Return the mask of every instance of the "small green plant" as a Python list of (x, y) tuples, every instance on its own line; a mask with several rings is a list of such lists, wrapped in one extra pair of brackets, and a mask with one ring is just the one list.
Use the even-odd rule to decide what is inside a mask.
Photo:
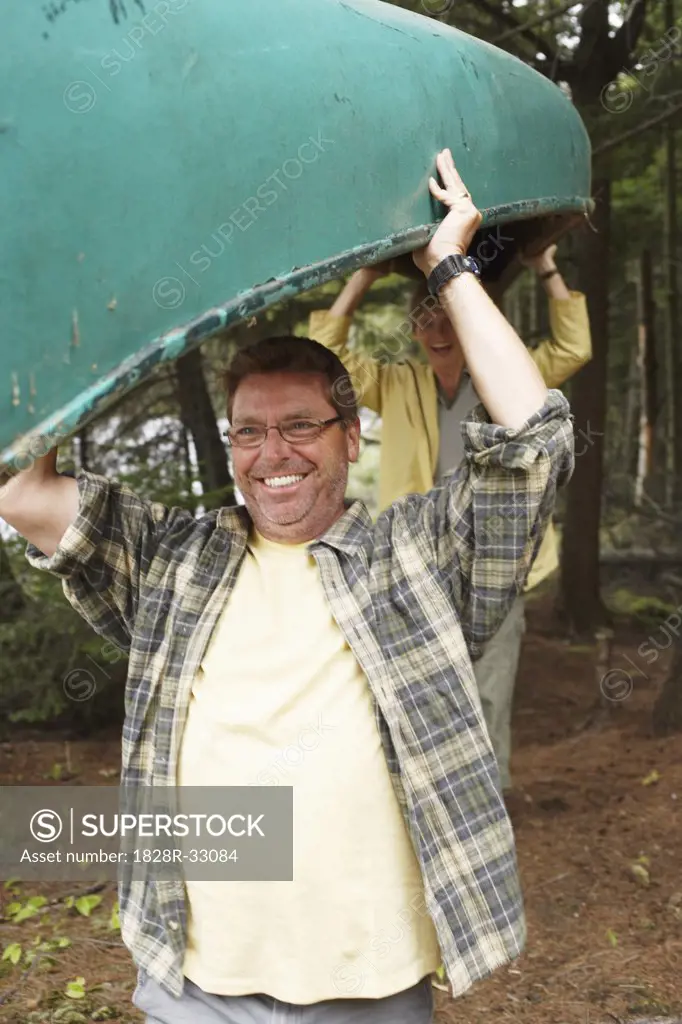
[(98, 895), (93, 894), (86, 895), (76, 898), (72, 896), (68, 897), (65, 903), (66, 909), (74, 909), (83, 916), (89, 917), (94, 909), (102, 903), (102, 897)]
[(71, 945), (71, 940), (66, 937), (61, 937), (49, 940), (44, 940), (39, 935), (34, 941), (34, 949), (27, 951), (24, 957), (24, 962), (29, 966), (36, 958), (40, 958), (40, 967), (43, 969), (48, 969), (56, 964), (56, 960), (53, 954)]
[(19, 943), (12, 943), (3, 950), (0, 960), (16, 965), (23, 959), (25, 966), (30, 966), (39, 957), (41, 968), (48, 969), (56, 963), (53, 954), (71, 946), (71, 940), (64, 936), (44, 941), (40, 935), (33, 940), (33, 948), (25, 950)]
[(16, 943), (12, 943), (3, 950), (1, 961), (8, 961), (14, 965), (18, 964), (22, 955), (22, 948), (20, 944)]
[(95, 909), (102, 903), (102, 897), (98, 895), (86, 895), (77, 899), (75, 903), (75, 907), (79, 914), (83, 916), (89, 917), (94, 909)]
[(18, 902), (13, 902), (8, 905), (6, 913), (6, 917), (10, 918), (14, 924), (18, 924), (31, 917), (35, 916), (43, 906), (47, 905), (47, 899), (42, 896), (35, 896), (29, 898), (23, 905)]
[(68, 982), (65, 990), (65, 994), (68, 998), (75, 999), (82, 999), (86, 996), (85, 977), (78, 977), (73, 981)]

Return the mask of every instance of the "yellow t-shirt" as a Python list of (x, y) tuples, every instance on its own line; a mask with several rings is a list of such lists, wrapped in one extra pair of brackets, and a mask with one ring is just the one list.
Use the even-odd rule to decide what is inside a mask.
[(304, 545), (281, 545), (253, 535), (235, 588), (217, 626), (194, 684), (180, 751), (179, 785), (291, 785), (294, 789), (294, 882), (188, 882), (188, 943), (183, 973), (206, 992), (223, 995), (264, 993), (282, 1001), (301, 1004), (348, 997), (386, 997), (409, 987), (440, 966), (440, 954), (433, 924), (427, 912), (420, 870), (386, 765), (367, 680), (332, 617), (315, 562)]

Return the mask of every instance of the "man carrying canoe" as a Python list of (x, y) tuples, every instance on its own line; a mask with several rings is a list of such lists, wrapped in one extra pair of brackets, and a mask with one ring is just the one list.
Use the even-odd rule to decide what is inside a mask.
[[(425, 279), (418, 284), (412, 297), (409, 322), (414, 338), (421, 346), (427, 361), (382, 362), (346, 347), (353, 314), (372, 284), (391, 269), (389, 263), (357, 270), (328, 311), (316, 311), (311, 315), (308, 334), (335, 352), (349, 370), (359, 402), (382, 416), (379, 504), (381, 510), (405, 494), (424, 493), (445, 480), (446, 474), (459, 465), (465, 455), (461, 422), (480, 401), (467, 367), (464, 351), (445, 309), (430, 295)], [(548, 296), (551, 336), (532, 350), (530, 354), (549, 388), (558, 388), (591, 359), (591, 334), (584, 294), (568, 290), (554, 262), (554, 244), (536, 257), (523, 260), (539, 277)], [(475, 665), (476, 680), (493, 748), (496, 754), (503, 790), (510, 790), (511, 717), (513, 693), (525, 624), (523, 594), (519, 594), (498, 630)], [(558, 543), (550, 523), (528, 578), (525, 590), (531, 591), (558, 567)]]
[(572, 428), (566, 399), (546, 386), (523, 344), (461, 260), (481, 219), (446, 149), (436, 158), (443, 185), (430, 178), (430, 190), (449, 210), (432, 239), (414, 260), (439, 293), (482, 403), (464, 425), (467, 460), (442, 488), (396, 501), (373, 524), (364, 506), (343, 501), (349, 465), (358, 458), (360, 426), (346, 370), (334, 354), (310, 339), (269, 339), (237, 354), (226, 380), (235, 478), (246, 504), (201, 516), (141, 500), (127, 488), (86, 472), (75, 480), (57, 474), (54, 454), (38, 461), (0, 496), (0, 514), (28, 539), (31, 564), (61, 576), (69, 599), (98, 632), (130, 651), (121, 782), (130, 786), (232, 786), (253, 784), (280, 753), (319, 725), (319, 741), (285, 782), (294, 788), (294, 881), (249, 883), (121, 880), (119, 887), (122, 934), (140, 971), (134, 1002), (151, 1024), (424, 1024), (432, 1020), (431, 974), (442, 962), (456, 995), (521, 952), (526, 935), (513, 838), (475, 685), (470, 657), (493, 633), (525, 581), (560, 485), (572, 469)]

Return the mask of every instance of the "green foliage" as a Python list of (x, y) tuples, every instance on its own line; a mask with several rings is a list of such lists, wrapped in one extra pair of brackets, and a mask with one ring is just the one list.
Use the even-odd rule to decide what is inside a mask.
[(16, 943), (12, 943), (4, 948), (2, 955), (2, 961), (7, 961), (13, 965), (17, 965), (21, 959), (22, 953), (22, 948), (20, 944)]
[(41, 908), (47, 904), (47, 899), (42, 896), (35, 896), (30, 898), (23, 904), (16, 902), (9, 903), (6, 909), (6, 917), (10, 919), (14, 924), (18, 924), (25, 920), (38, 914)]
[(640, 596), (624, 587), (619, 587), (610, 594), (609, 603), (613, 611), (619, 614), (636, 620), (646, 627), (654, 627), (662, 623), (676, 611), (675, 606), (660, 599), (653, 595)]
[(74, 980), (67, 983), (65, 991), (65, 995), (69, 998), (74, 999), (81, 999), (85, 998), (86, 993), (84, 977), (78, 977)]
[(89, 917), (94, 909), (95, 909), (102, 903), (102, 897), (97, 895), (91, 894), (93, 895), (85, 895), (75, 900), (75, 909), (83, 916)]
[[(84, 1014), (74, 1009), (72, 1005), (67, 1005), (58, 1006), (53, 1013), (50, 1019), (50, 1024), (87, 1024), (89, 1018)], [(45, 1018), (39, 1014), (35, 1016), (29, 1014), (28, 1024), (45, 1024)]]
[[(32, 572), (23, 558), (24, 542), (16, 540), (6, 544), (14, 570), (21, 582), (26, 599), (25, 610), (10, 622), (0, 621), (0, 722), (7, 727), (17, 723), (50, 723), (89, 726), (122, 718), (123, 694), (127, 661), (125, 654), (95, 635), (66, 600), (59, 580), (43, 573)], [(62, 778), (63, 766), (54, 765), (48, 776), (55, 782)]]
[(91, 1014), (90, 1020), (95, 1021), (102, 1021), (115, 1020), (119, 1019), (119, 1013), (115, 1008), (107, 1006), (102, 1006)]
[(38, 959), (37, 968), (44, 970), (50, 970), (57, 962), (54, 954), (60, 952), (71, 945), (71, 940), (65, 937), (59, 937), (44, 941), (41, 936), (37, 936), (34, 940), (31, 948), (25, 950), (19, 943), (13, 943), (4, 948), (1, 960), (16, 966), (21, 962), (22, 966), (29, 967)]
[(94, 909), (100, 905), (102, 901), (102, 897), (95, 894), (91, 894), (75, 898), (69, 896), (65, 902), (66, 909), (74, 909), (83, 916), (89, 917)]

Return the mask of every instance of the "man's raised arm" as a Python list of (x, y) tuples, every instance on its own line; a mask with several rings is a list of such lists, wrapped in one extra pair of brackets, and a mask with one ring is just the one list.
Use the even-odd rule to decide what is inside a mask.
[(37, 459), (30, 467), (13, 476), (0, 476), (0, 517), (43, 553), (49, 556), (53, 555), (71, 523), (76, 519), (79, 503), (77, 480), (58, 474), (56, 469), (57, 453), (55, 449), (46, 455)]
[[(439, 292), (439, 299), (460, 341), (466, 363), (475, 389), (493, 422), (505, 427), (518, 427), (545, 403), (547, 390), (541, 375), (522, 341), (472, 273), (464, 272), (445, 283)], [(482, 219), (456, 169), (450, 150), (446, 148), (437, 155), (437, 165), (443, 184), (439, 185), (433, 177), (429, 181), (430, 192), (450, 210), (427, 246), (414, 254), (414, 261), (427, 277), (447, 257), (464, 256)]]
[(92, 473), (82, 472), (77, 479), (59, 475), (56, 470), (56, 451), (34, 462), (32, 467), (5, 481), (0, 490), (0, 516), (28, 540), (27, 558), (33, 567), (48, 571), (61, 578), (68, 599), (97, 632), (124, 648), (128, 647), (136, 624), (141, 594), (152, 562), (159, 553), (159, 572), (195, 528), (195, 519), (190, 511), (140, 499), (126, 486)]
[[(568, 404), (559, 391), (548, 391), (528, 351), (472, 273), (465, 272), (444, 284), (438, 294), (460, 341), (473, 382), (482, 403), (463, 423), (465, 461), (426, 497), (409, 496), (405, 510), (415, 516), (414, 531), (433, 546), (434, 563), (440, 575), (449, 579), (462, 630), (472, 657), (476, 657), (502, 621), (513, 599), (522, 589), (552, 513), (557, 487), (568, 480), (572, 469), (573, 435)], [(436, 158), (445, 188), (430, 180), (431, 192), (450, 209), (428, 246), (414, 254), (415, 263), (428, 275), (447, 256), (464, 255), (482, 219), (454, 167), (451, 154), (446, 149)]]

